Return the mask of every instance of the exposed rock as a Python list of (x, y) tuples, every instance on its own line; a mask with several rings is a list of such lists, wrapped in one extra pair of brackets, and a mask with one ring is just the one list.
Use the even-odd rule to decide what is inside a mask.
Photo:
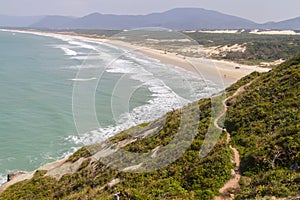
[(124, 168), (123, 171), (128, 172), (129, 171), (133, 171), (138, 169), (144, 164), (142, 163), (138, 164), (140, 165), (136, 165)]
[(13, 172), (8, 174), (7, 179), (8, 182), (12, 180), (18, 176), (25, 174), (29, 173), (28, 172), (20, 171), (16, 171), (18, 172)]
[(12, 185), (21, 181), (32, 179), (34, 175), (35, 171), (33, 172), (24, 172), (13, 175), (15, 176), (10, 176), (10, 181), (9, 181), (3, 185), (0, 186), (0, 194), (5, 190)]
[(113, 179), (110, 183), (107, 184), (107, 189), (110, 189), (115, 185), (119, 183), (120, 183), (121, 180), (118, 178), (117, 179)]
[(68, 174), (72, 174), (76, 172), (81, 165), (86, 159), (84, 158), (80, 158), (79, 160), (73, 163), (69, 162), (64, 162), (54, 168), (48, 170), (48, 171), (46, 175), (57, 179), (58, 181), (63, 175)]
[(157, 154), (157, 152), (160, 148), (160, 146), (156, 147), (156, 148), (152, 150), (152, 153), (151, 158), (156, 158)]
[[(75, 173), (85, 159), (83, 158), (79, 159), (78, 161), (74, 163), (66, 162), (67, 158), (61, 160), (50, 163), (47, 164), (38, 169), (39, 170), (46, 170), (47, 172), (46, 176), (50, 176), (55, 178), (59, 180), (64, 174)], [(0, 194), (10, 186), (16, 183), (26, 180), (33, 179), (34, 175), (37, 170), (32, 172), (20, 172), (10, 173), (8, 176), (8, 182), (3, 185), (0, 186)]]

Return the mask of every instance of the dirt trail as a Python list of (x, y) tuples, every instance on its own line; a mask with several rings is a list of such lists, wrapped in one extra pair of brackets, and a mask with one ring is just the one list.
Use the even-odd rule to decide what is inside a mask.
[[(240, 165), (240, 155), (237, 149), (229, 145), (230, 149), (232, 150), (234, 154), (233, 161), (234, 162), (236, 166), (235, 167), (234, 174), (232, 171), (232, 176), (230, 180), (227, 182), (225, 184), (219, 191), (221, 195), (214, 198), (214, 200), (232, 200), (234, 199), (234, 195), (229, 193), (230, 188), (231, 189), (237, 189), (241, 186), (239, 186), (239, 182), (241, 177), (241, 175), (239, 171)], [(223, 112), (219, 114), (217, 118), (214, 121), (214, 126), (223, 131), (224, 129), (220, 127), (218, 123), (220, 119), (224, 116), (228, 109), (226, 103), (229, 99), (231, 99), (245, 91), (245, 88), (252, 84), (253, 83), (255, 79), (240, 87), (233, 95), (228, 97), (224, 100), (222, 102), (224, 108)], [(231, 135), (227, 131), (227, 136), (226, 140), (227, 144), (229, 144), (231, 139)]]

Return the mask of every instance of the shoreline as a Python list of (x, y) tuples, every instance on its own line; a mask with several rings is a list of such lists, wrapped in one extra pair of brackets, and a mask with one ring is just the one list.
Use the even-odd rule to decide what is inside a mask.
[[(103, 39), (91, 38), (86, 38), (91, 40), (106, 43), (118, 47), (126, 48), (132, 52), (140, 53), (149, 57), (159, 60), (163, 64), (165, 64), (171, 67), (179, 67), (185, 70), (217, 84), (224, 86), (224, 89), (244, 77), (250, 74), (255, 71), (262, 73), (263, 72), (267, 72), (271, 70), (270, 68), (264, 68), (257, 66), (253, 66), (236, 63), (232, 61), (219, 60), (208, 58), (202, 57), (204, 58), (189, 57), (174, 53), (166, 53), (161, 50), (154, 49), (149, 47), (139, 46), (118, 40)], [(80, 39), (87, 39), (83, 36), (74, 36)]]
[[(5, 30), (1, 29), (1, 31), (6, 31), (14, 33), (23, 33), (34, 34), (44, 36), (67, 36), (72, 38), (77, 39), (98, 43), (103, 43), (115, 46), (115, 47), (128, 49), (129, 51), (138, 53), (158, 60), (162, 63), (167, 65), (171, 67), (179, 67), (187, 71), (187, 72), (191, 72), (208, 80), (220, 85), (225, 88), (239, 80), (241, 78), (249, 74), (254, 71), (265, 72), (270, 70), (267, 68), (259, 68), (261, 67), (243, 65), (232, 62), (209, 59), (210, 58), (200, 58), (186, 57), (172, 53), (168, 53), (166, 54), (162, 51), (145, 47), (135, 45), (125, 42), (118, 40), (102, 39), (70, 34), (53, 33), (37, 31), (29, 31), (9, 30)], [(29, 172), (19, 176), (13, 181), (7, 182), (0, 186), (0, 193), (4, 191), (7, 187), (23, 180), (32, 178), (34, 172)], [(61, 164), (61, 161), (57, 161), (52, 164)], [(240, 69), (236, 69), (237, 66)], [(38, 169), (44, 169), (42, 167)]]
[(196, 75), (220, 85), (224, 86), (224, 89), (244, 77), (255, 71), (262, 73), (263, 72), (267, 72), (271, 70), (270, 68), (264, 68), (257, 66), (253, 66), (236, 63), (232, 61), (218, 60), (210, 58), (202, 57), (204, 58), (188, 57), (174, 53), (166, 53), (160, 50), (148, 47), (140, 46), (119, 40), (111, 39), (109, 38), (103, 39), (91, 36), (65, 32), (59, 33), (58, 31), (57, 33), (41, 31), (27, 30), (29, 31), (17, 30), (12, 30), (0, 29), (0, 31), (4, 31), (18, 33), (23, 33), (34, 34), (44, 36), (57, 36), (55, 37), (67, 36), (72, 38), (86, 41), (91, 42), (108, 44), (114, 46), (118, 48), (124, 48), (130, 51), (152, 58), (159, 60), (161, 63), (166, 65), (170, 67), (179, 67), (183, 69)]

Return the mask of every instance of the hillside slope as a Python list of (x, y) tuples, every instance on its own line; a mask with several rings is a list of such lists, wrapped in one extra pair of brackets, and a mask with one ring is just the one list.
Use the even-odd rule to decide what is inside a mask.
[(242, 157), (240, 170), (244, 177), (242, 180), (242, 187), (238, 199), (252, 198), (266, 195), (280, 197), (299, 195), (300, 187), (299, 181), (300, 163), (300, 110), (300, 56), (297, 56), (276, 68), (269, 73), (263, 75), (247, 88), (243, 94), (228, 102), (230, 106), (226, 118), (225, 125), (227, 130), (231, 133), (234, 146), (238, 147)]
[(0, 15), (0, 27), (27, 27), (44, 19), (45, 16), (8, 16)]
[(58, 29), (62, 27), (66, 27), (66, 25), (76, 19), (75, 17), (59, 16), (47, 16), (37, 22), (27, 25), (29, 26), (41, 28), (47, 28), (51, 27), (53, 29)]
[(262, 25), (263, 28), (268, 29), (280, 29), (278, 30), (282, 29), (284, 30), (284, 29), (288, 30), (289, 29), (296, 30), (300, 30), (300, 17), (295, 18), (291, 19), (290, 19), (278, 22), (273, 22), (267, 23)]
[[(182, 109), (170, 112), (163, 118), (139, 126), (123, 132), (110, 139), (113, 145), (109, 146), (105, 143), (84, 147), (70, 157), (54, 170), (37, 170), (32, 179), (23, 181), (13, 185), (7, 189), (0, 195), (0, 199), (113, 199), (114, 194), (119, 193), (122, 199), (212, 199), (219, 194), (219, 189), (230, 179), (232, 170), (236, 166), (231, 161), (233, 157), (233, 153), (226, 140), (226, 133), (222, 134), (219, 141), (210, 153), (204, 159), (198, 156), (206, 133), (211, 122), (212, 106), (210, 99), (204, 99), (189, 105)], [(299, 196), (299, 186), (300, 176), (299, 171), (300, 153), (300, 128), (299, 124), (300, 90), (299, 82), (300, 78), (300, 55), (269, 72), (261, 75), (254, 73), (244, 78), (227, 89), (228, 97), (251, 81), (251, 83), (235, 96), (227, 101), (228, 109), (225, 121), (226, 130), (231, 134), (231, 145), (238, 148), (241, 158), (240, 174), (242, 175), (240, 182), (240, 188), (234, 188), (237, 199), (251, 199), (269, 196), (293, 198)], [(169, 143), (180, 128), (181, 115), (183, 111), (188, 118), (196, 115), (199, 120), (196, 124), (198, 128), (193, 142), (186, 152), (171, 165), (150, 173), (134, 173), (118, 171), (108, 167), (91, 157), (92, 154), (104, 155), (108, 150), (117, 147), (133, 152), (153, 153)], [(155, 128), (160, 128), (159, 134), (150, 134)], [(132, 156), (131, 160), (133, 164), (136, 158)], [(148, 168), (145, 163), (141, 168)], [(110, 160), (109, 156), (103, 158)], [(168, 159), (162, 157), (161, 160)], [(197, 112), (198, 108), (201, 112)]]
[[(133, 29), (149, 27), (156, 27), (167, 28), (175, 30), (211, 29), (237, 29), (246, 28), (251, 29), (257, 27), (257, 24), (251, 21), (242, 18), (220, 13), (220, 12), (213, 11), (200, 8), (178, 8), (160, 13), (154, 13), (146, 15), (118, 15), (94, 13), (68, 21), (70, 18), (61, 16), (55, 18), (50, 16), (39, 22), (31, 25), (30, 27), (39, 28), (62, 29), (105, 29), (114, 30)], [(61, 23), (61, 21), (66, 22), (68, 23)]]
[(175, 30), (184, 30), (225, 29), (263, 29), (286, 30), (300, 30), (300, 17), (277, 22), (270, 22), (262, 24), (256, 23), (250, 20), (235, 16), (226, 14), (216, 11), (199, 8), (176, 8), (174, 9), (159, 13), (154, 13), (143, 15), (123, 15), (107, 14), (93, 13), (80, 17), (58, 16), (6, 16), (0, 15), (0, 27), (15, 27), (49, 29), (110, 29), (115, 30), (132, 29), (136, 29), (148, 27), (156, 27), (167, 28)]

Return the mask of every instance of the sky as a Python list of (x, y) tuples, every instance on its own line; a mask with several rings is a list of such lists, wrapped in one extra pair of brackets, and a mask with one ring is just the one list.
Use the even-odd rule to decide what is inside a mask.
[(300, 0), (218, 0), (0, 0), (0, 15), (23, 16), (48, 15), (82, 16), (95, 12), (106, 14), (148, 14), (154, 12), (162, 12), (173, 8), (184, 7), (195, 7), (218, 11), (223, 13), (245, 18), (257, 22), (262, 23), (270, 21), (279, 21), (296, 17), (300, 17)]

